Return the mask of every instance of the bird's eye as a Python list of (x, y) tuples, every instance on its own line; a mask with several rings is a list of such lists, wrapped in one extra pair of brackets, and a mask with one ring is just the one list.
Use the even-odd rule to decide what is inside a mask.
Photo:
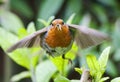
[(53, 23), (50, 24), (53, 26)]
[(64, 25), (64, 22), (62, 22), (62, 25)]

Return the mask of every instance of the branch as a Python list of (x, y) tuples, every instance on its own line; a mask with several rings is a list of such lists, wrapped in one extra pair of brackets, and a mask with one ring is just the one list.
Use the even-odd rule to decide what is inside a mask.
[(92, 82), (92, 80), (90, 78), (90, 71), (88, 69), (84, 69), (84, 70), (81, 77), (80, 82)]

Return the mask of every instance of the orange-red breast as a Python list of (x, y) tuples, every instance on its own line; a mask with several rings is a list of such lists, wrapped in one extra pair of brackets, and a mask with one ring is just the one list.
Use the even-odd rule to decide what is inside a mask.
[(14, 50), (18, 48), (25, 47), (39, 46), (39, 45), (45, 50), (46, 50), (47, 53), (53, 56), (62, 55), (63, 55), (62, 57), (65, 58), (64, 56), (71, 48), (74, 40), (75, 40), (78, 45), (82, 48), (86, 48), (93, 45), (96, 45), (108, 39), (108, 38), (109, 37), (104, 34), (93, 29), (82, 26), (69, 24), (65, 24), (62, 19), (55, 19), (50, 26), (44, 28), (26, 37), (18, 42), (7, 50), (8, 52), (12, 52)]

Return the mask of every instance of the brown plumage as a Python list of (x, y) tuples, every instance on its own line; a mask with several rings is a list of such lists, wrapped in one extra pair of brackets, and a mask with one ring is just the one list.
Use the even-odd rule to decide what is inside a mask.
[[(59, 46), (60, 47), (66, 47), (70, 44), (72, 37), (70, 33), (70, 31), (67, 25), (63, 25), (61, 28), (61, 30), (56, 30), (59, 29), (54, 26), (48, 31), (45, 42), (51, 47), (54, 48)], [(57, 24), (56, 21), (55, 24)], [(58, 23), (59, 23), (59, 22), (58, 21)], [(62, 25), (62, 24), (61, 23), (61, 25)]]

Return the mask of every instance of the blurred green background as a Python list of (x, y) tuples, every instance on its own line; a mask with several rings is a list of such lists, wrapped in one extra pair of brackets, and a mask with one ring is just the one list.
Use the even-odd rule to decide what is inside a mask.
[[(78, 67), (83, 65), (85, 64), (84, 60), (85, 58), (85, 54), (90, 53), (96, 54), (97, 58), (101, 52), (106, 46), (110, 46), (112, 47), (110, 56), (106, 72), (104, 75), (105, 76), (109, 76), (111, 80), (112, 79), (115, 77), (116, 77), (120, 76), (120, 0), (0, 0), (0, 28), (4, 29), (4, 31), (8, 31), (13, 34), (15, 35), (19, 35), (21, 33), (17, 31), (22, 28), (27, 28), (28, 24), (32, 21), (33, 23), (34, 21), (35, 27), (37, 30), (44, 27), (44, 25), (38, 21), (38, 18), (43, 19), (47, 21), (51, 16), (55, 16), (55, 18), (60, 18), (64, 20), (65, 22), (74, 12), (75, 14), (75, 16), (72, 23), (75, 24), (85, 25), (104, 32), (108, 34), (112, 39), (111, 42), (106, 42), (92, 49), (87, 49), (80, 52), (80, 54), (82, 54), (79, 59), (74, 59), (74, 62), (76, 62), (76, 66)], [(21, 67), (8, 57), (4, 51), (6, 50), (3, 50), (8, 48), (6, 46), (10, 46), (10, 43), (8, 42), (9, 45), (7, 45), (7, 41), (5, 41), (6, 47), (4, 44), (5, 48), (2, 47), (2, 44), (0, 44), (0, 82), (9, 82), (9, 80), (13, 75), (22, 71), (26, 70), (26, 68)], [(72, 70), (72, 71), (69, 72), (67, 77), (71, 79), (78, 79), (80, 78), (79, 75)], [(19, 82), (30, 82), (32, 81), (28, 78), (29, 79), (24, 79)], [(12, 39), (13, 38), (6, 35), (8, 34), (4, 33), (3, 33), (5, 37), (4, 38), (8, 38)], [(26, 35), (22, 30), (20, 38)], [(0, 36), (0, 40), (2, 36), (3, 37), (2, 34)], [(4, 32), (1, 29), (1, 33)]]

